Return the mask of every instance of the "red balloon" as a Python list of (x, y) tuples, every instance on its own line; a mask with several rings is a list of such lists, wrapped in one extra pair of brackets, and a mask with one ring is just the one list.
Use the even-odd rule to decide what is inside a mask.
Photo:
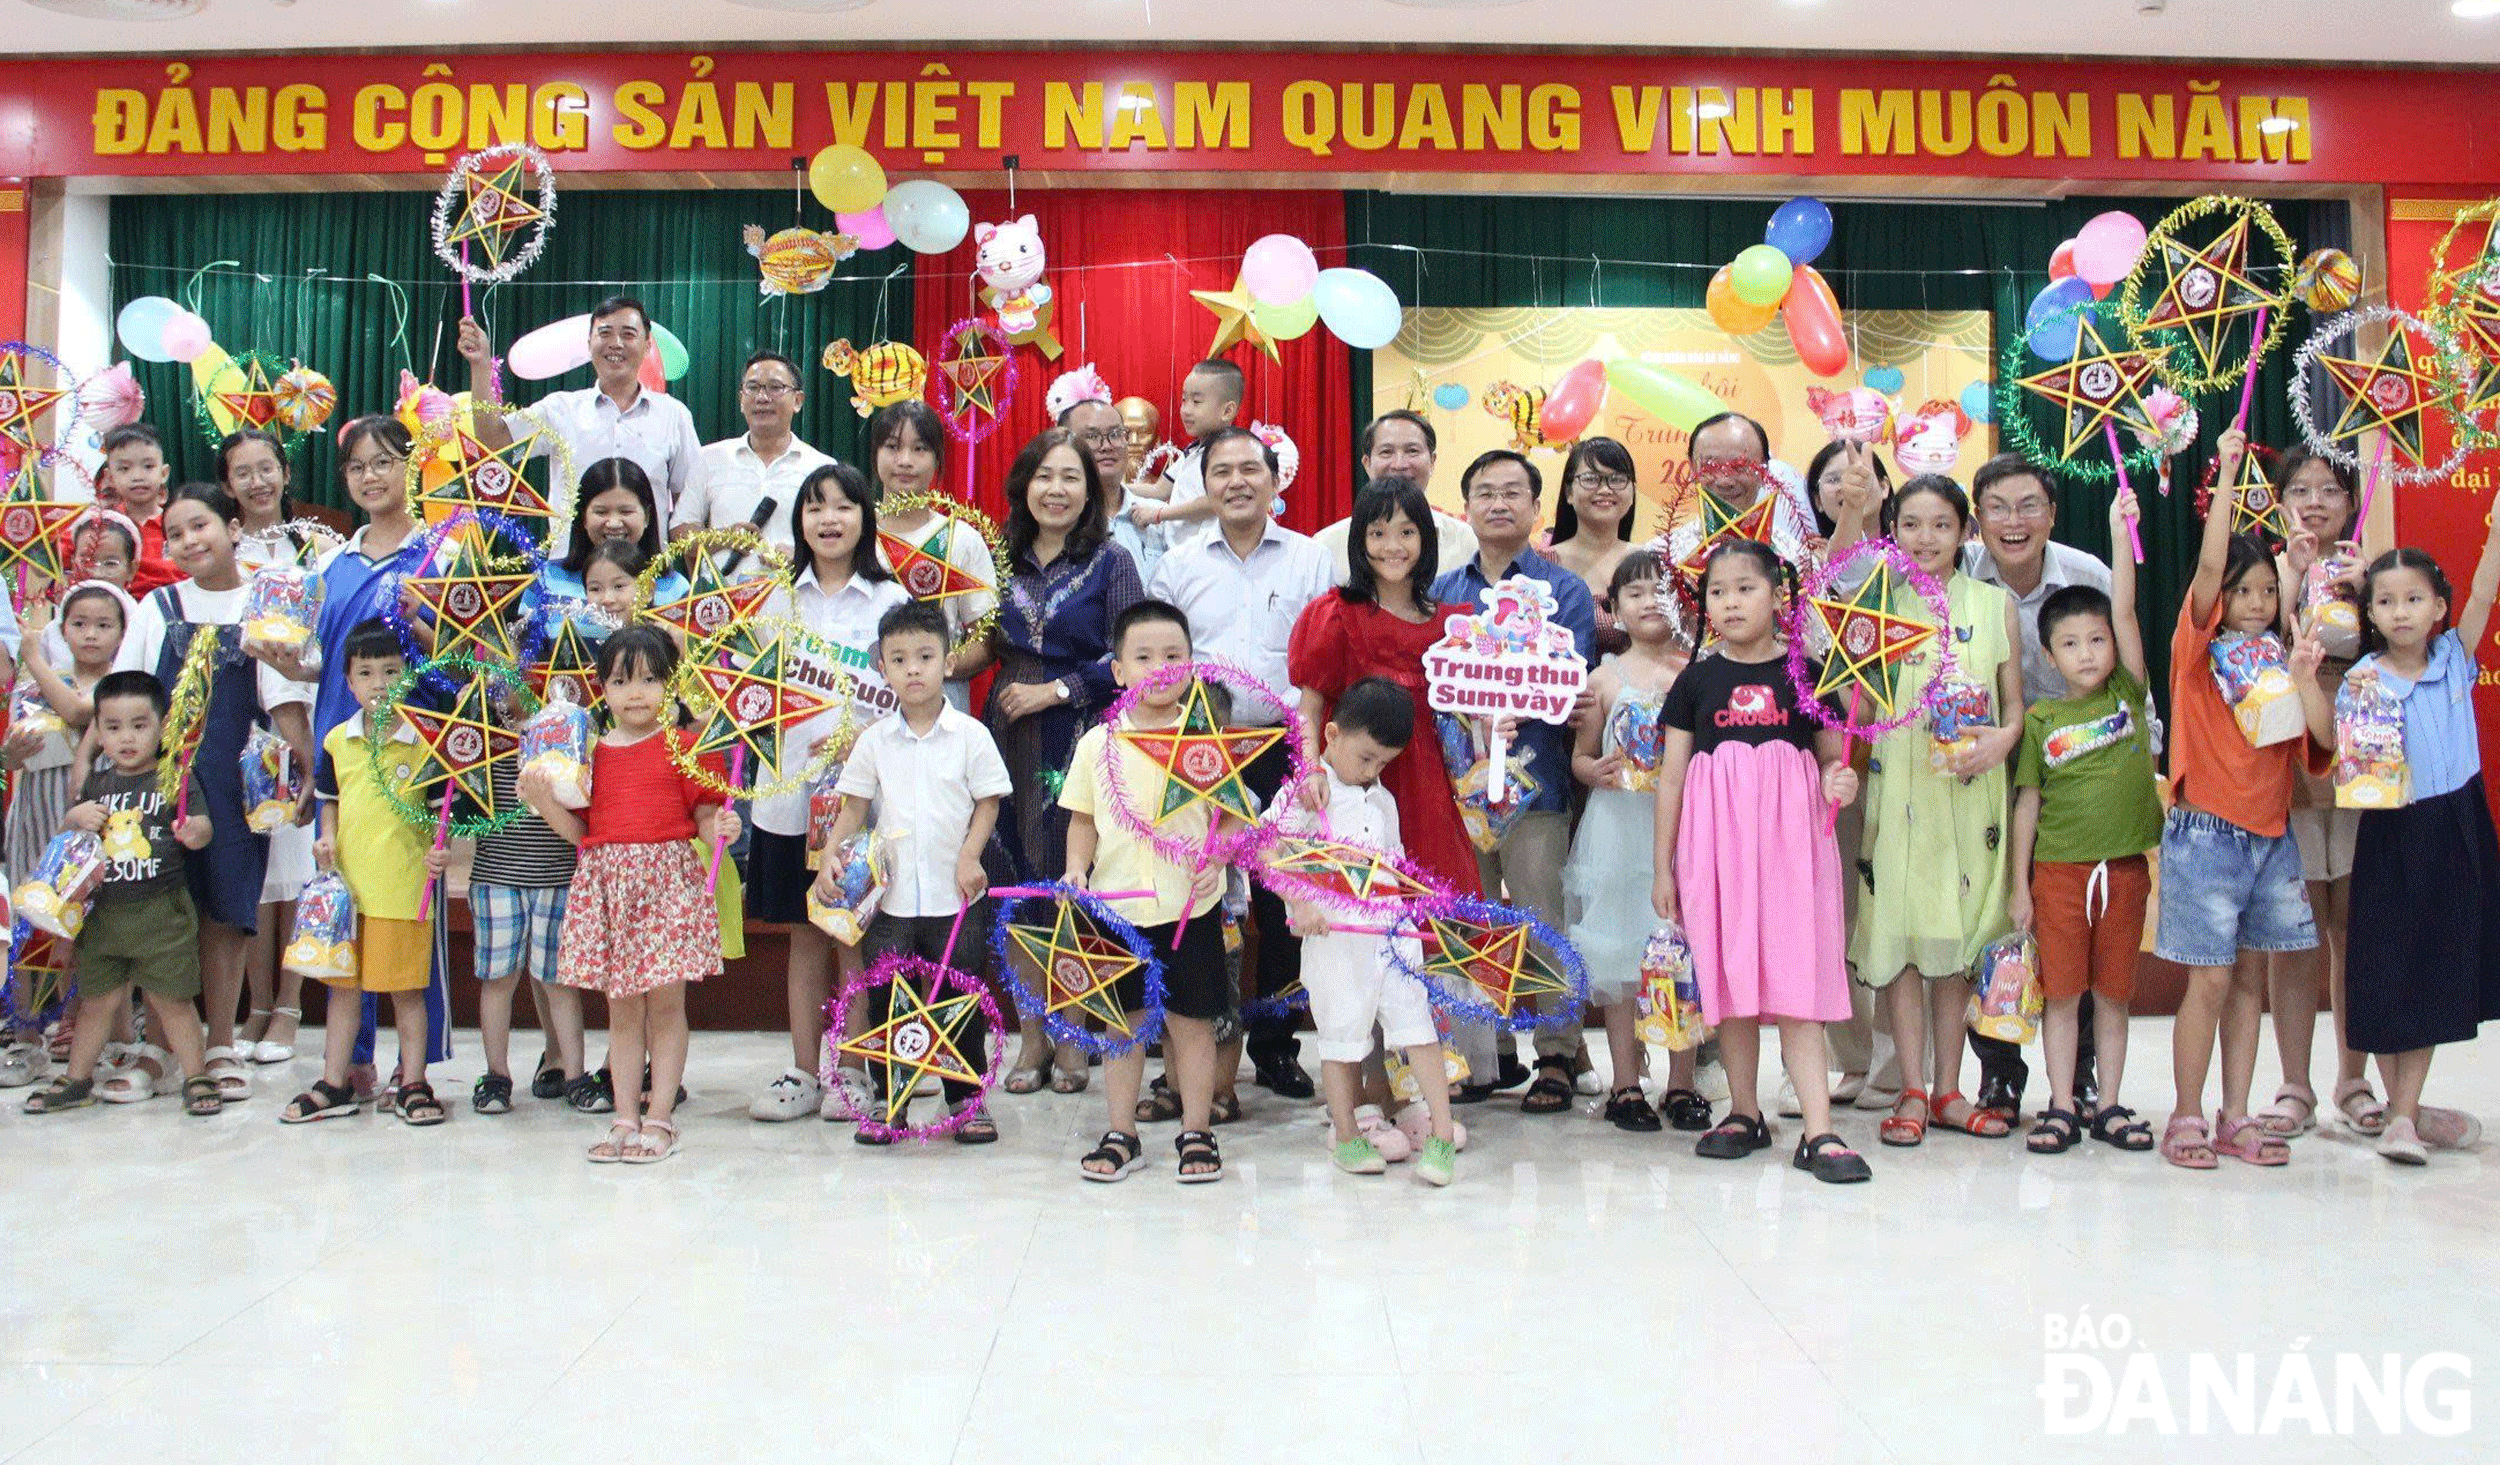
[(2074, 239), (2070, 238), (2057, 245), (2049, 261), (2048, 274), (2050, 279), (2054, 280), (2072, 276), (2076, 273), (2073, 257), (2076, 245)]
[(1559, 446), (1576, 440), (1588, 427), (1601, 407), (1608, 391), (1604, 363), (1588, 359), (1565, 372), (1547, 396), (1540, 413), (1540, 435), (1547, 444)]
[(655, 344), (647, 352), (638, 371), (638, 380), (645, 389), (656, 394), (666, 395), (667, 385), (660, 353)]
[(2114, 290), (2114, 283), (2102, 283), (2088, 282), (2094, 301), (2104, 299)]
[(1828, 378), (1839, 375), (1848, 365), (1851, 353), (1842, 327), (1837, 299), (1822, 275), (1810, 266), (1800, 266), (1781, 310), (1786, 329), (1801, 361), (1817, 376)]

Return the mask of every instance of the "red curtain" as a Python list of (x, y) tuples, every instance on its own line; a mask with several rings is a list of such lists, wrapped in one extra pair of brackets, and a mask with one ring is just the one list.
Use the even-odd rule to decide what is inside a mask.
[[(1057, 306), (1054, 331), (1066, 350), (1055, 363), (1028, 344), (1015, 349), (1018, 384), (998, 430), (979, 445), (974, 463), (975, 504), (1003, 520), (1002, 480), (1007, 466), (1029, 437), (1050, 425), (1043, 403), (1049, 384), (1062, 371), (1092, 361), (1117, 397), (1143, 396), (1161, 411), (1163, 437), (1184, 442), (1175, 407), (1182, 377), (1206, 353), (1217, 322), (1189, 291), (1231, 287), (1246, 246), (1262, 235), (1285, 232), (1303, 239), (1329, 264), (1343, 259), (1344, 205), (1341, 193), (1268, 191), (1020, 190), (1012, 216), (1004, 191), (965, 193), (975, 224), (1031, 214), (1038, 220)], [(1297, 340), (1278, 343), (1279, 362), (1244, 344), (1228, 353), (1247, 374), (1242, 425), (1256, 419), (1283, 427), (1299, 450), (1301, 470), (1285, 497), (1285, 523), (1306, 533), (1350, 513), (1354, 452), (1348, 351), (1322, 324)], [(954, 252), (923, 259), (914, 284), (915, 344), (934, 363), (947, 329), (968, 316), (983, 315), (973, 274), (976, 248), (970, 236)], [(961, 493), (964, 447), (949, 444), (948, 485)]]

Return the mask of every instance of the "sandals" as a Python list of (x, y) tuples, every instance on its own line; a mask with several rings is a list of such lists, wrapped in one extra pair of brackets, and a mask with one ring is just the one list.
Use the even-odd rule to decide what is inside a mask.
[(2236, 1120), (2225, 1119), (2218, 1111), (2215, 1120), (2218, 1138), (2212, 1147), (2217, 1155), (2226, 1155), (2258, 1167), (2278, 1167), (2287, 1164), (2290, 1157), (2288, 1143), (2267, 1133), (2254, 1119), (2244, 1116)]
[(2090, 1122), (2090, 1137), (2125, 1151), (2140, 1152), (2154, 1148), (2155, 1142), (2148, 1124), (2137, 1117), (2136, 1112), (2123, 1106), (2113, 1105), (2101, 1110)]
[(2286, 1083), (2277, 1090), (2272, 1103), (2252, 1116), (2268, 1136), (2288, 1140), (2315, 1130), (2316, 1095), (2306, 1086)]
[(171, 1055), (163, 1048), (147, 1043), (129, 1045), (125, 1052), (125, 1061), (97, 1082), (98, 1097), (105, 1102), (119, 1104), (142, 1102), (174, 1091), (177, 1086), (176, 1071)]
[(1181, 1116), (1182, 1106), (1176, 1091), (1171, 1087), (1166, 1077), (1158, 1075), (1151, 1083), (1147, 1095), (1138, 1100), (1135, 1109), (1135, 1118), (1141, 1123), (1174, 1121)]
[(997, 1142), (1000, 1136), (996, 1124), (984, 1108), (975, 1112), (953, 1131), (952, 1141), (959, 1145), (985, 1145)]
[(427, 1081), (402, 1085), (396, 1094), (394, 1110), (404, 1122), (413, 1127), (429, 1127), (446, 1122), (447, 1112)]
[(216, 1080), (222, 1098), (229, 1103), (247, 1100), (252, 1096), (252, 1080), (250, 1072), (236, 1048), (229, 1046), (208, 1048), (205, 1067), (207, 1075)]
[(2027, 1136), (2026, 1145), (2029, 1152), (2037, 1154), (2060, 1154), (2074, 1147), (2083, 1138), (2080, 1118), (2073, 1111), (2052, 1107), (2043, 1112)]
[(191, 1117), (212, 1117), (222, 1112), (224, 1103), (215, 1080), (203, 1074), (186, 1077), (181, 1086), (184, 1112)]
[(514, 1087), (513, 1080), (506, 1075), (490, 1072), (480, 1075), (473, 1086), (471, 1099), (473, 1111), (485, 1115), (499, 1115), (511, 1112)]
[(2193, 1114), (2173, 1114), (2166, 1125), (2159, 1146), (2163, 1158), (2174, 1166), (2193, 1170), (2212, 1171), (2219, 1167), (2209, 1128), (2201, 1116)]
[(1740, 1159), (1770, 1146), (1772, 1142), (1767, 1124), (1760, 1115), (1732, 1113), (1721, 1123), (1697, 1141), (1695, 1152), (1700, 1158), (1729, 1160)]
[(1052, 1093), (1071, 1094), (1084, 1092), (1090, 1084), (1090, 1059), (1082, 1048), (1066, 1047), (1054, 1052), (1052, 1062), (1053, 1072), (1048, 1085)]
[[(282, 1043), (268, 1038), (265, 1026), (262, 1038), (251, 1045), (247, 1055), (255, 1064), (267, 1066), (291, 1061), (296, 1053), (294, 1036)], [(300, 1032), (301, 1008), (280, 1006), (269, 1010), (270, 1026), (280, 1019), (288, 1020)], [(237, 1053), (244, 1053), (243, 1044), (237, 1043)]]
[(1220, 1092), (1212, 1096), (1210, 1107), (1211, 1124), (1222, 1125), (1240, 1121), (1244, 1112), (1237, 1092)]
[[(1884, 1145), (1896, 1147), (1915, 1147), (1922, 1143), (1932, 1115), (1928, 1094), (1923, 1088), (1905, 1085), (1900, 1091), (1891, 1113), (1879, 1124), (1879, 1139)], [(1919, 1106), (1920, 1114), (1913, 1118), (1904, 1112), (1913, 1104)]]
[(1862, 1157), (1848, 1147), (1836, 1133), (1828, 1132), (1800, 1140), (1791, 1162), (1794, 1168), (1805, 1171), (1821, 1182), (1835, 1184), (1866, 1182), (1871, 1179), (1871, 1170)]
[(625, 1148), (639, 1133), (638, 1124), (622, 1119), (612, 1122), (606, 1138), (587, 1149), (586, 1156), (590, 1162), (603, 1164), (618, 1163), (623, 1159)]
[(534, 1069), (530, 1089), (531, 1097), (540, 1100), (555, 1100), (565, 1097), (567, 1078), (563, 1069), (553, 1066), (553, 1051), (543, 1051)]
[(1712, 1127), (1713, 1115), (1711, 1102), (1696, 1090), (1680, 1088), (1669, 1090), (1662, 1095), (1659, 1106), (1669, 1126), (1679, 1132), (1700, 1133)]
[[(1121, 1181), (1145, 1165), (1141, 1143), (1135, 1134), (1114, 1130), (1105, 1132), (1095, 1148), (1080, 1158), (1080, 1175), (1087, 1181), (1110, 1183)], [(1102, 1169), (1093, 1168), (1098, 1164), (1109, 1167)]]
[(1175, 1148), (1178, 1156), (1177, 1178), (1181, 1184), (1202, 1184), (1221, 1180), (1225, 1172), (1215, 1137), (1209, 1130), (1184, 1131), (1175, 1138)]
[(62, 1076), (54, 1078), (48, 1086), (28, 1096), (24, 1105), (24, 1112), (30, 1114), (49, 1114), (87, 1106), (95, 1102), (93, 1079), (75, 1080)]
[[(1930, 1107), (1930, 1123), (1981, 1138), (2004, 1138), (2010, 1134), (2011, 1125), (2000, 1110), (1977, 1108), (1961, 1091), (1957, 1090), (1934, 1097)], [(1964, 1105), (1968, 1113), (1958, 1120), (1948, 1116), (1945, 1111), (1956, 1102)]]
[(1656, 1110), (1652, 1108), (1637, 1084), (1618, 1089), (1609, 1097), (1602, 1116), (1617, 1128), (1629, 1132), (1658, 1132), (1662, 1127), (1662, 1122)]
[(678, 1131), (671, 1120), (645, 1117), (636, 1133), (624, 1143), (618, 1156), (620, 1162), (628, 1164), (656, 1164), (672, 1156), (677, 1150)]
[(2372, 1090), (2367, 1078), (2355, 1078), (2339, 1082), (2334, 1093), (2334, 1102), (2349, 1127), (2365, 1137), (2375, 1137), (2384, 1132), (2388, 1121), (2385, 1107)]
[(2427, 1165), (2428, 1153), (2426, 1145), (2413, 1124), (2402, 1117), (2392, 1118), (2374, 1144), (2376, 1153), (2391, 1162), (2408, 1166)]
[(1534, 1068), (1534, 1077), (1520, 1103), (1520, 1113), (1536, 1115), (1560, 1114), (1571, 1108), (1576, 1096), (1569, 1057), (1557, 1055), (1539, 1057)]
[(323, 1080), (315, 1080), (310, 1089), (291, 1100), (278, 1116), (281, 1123), (298, 1124), (350, 1116), (361, 1113), (362, 1103), (352, 1086), (333, 1085)]

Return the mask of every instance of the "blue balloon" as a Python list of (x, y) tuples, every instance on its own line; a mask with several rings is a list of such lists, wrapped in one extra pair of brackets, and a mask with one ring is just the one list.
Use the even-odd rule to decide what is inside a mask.
[(1959, 398), (1960, 405), (1963, 411), (1973, 422), (1983, 424), (1991, 422), (1993, 417), (1993, 397), (1986, 382), (1975, 381), (1964, 388)]
[(1889, 395), (1899, 393), (1905, 385), (1905, 375), (1900, 368), (1892, 366), (1876, 366), (1864, 371), (1862, 379), (1865, 385), (1875, 391)]
[(1446, 383), (1437, 387), (1433, 394), (1434, 405), (1444, 410), (1456, 411), (1465, 407), (1470, 398), (1470, 393), (1464, 385), (1456, 383)]
[(125, 350), (138, 359), (161, 363), (175, 359), (163, 347), (163, 336), (168, 326), (184, 309), (177, 301), (161, 296), (141, 296), (127, 302), (117, 316), (117, 335)]
[(2076, 353), (2082, 308), (2092, 305), (2091, 285), (2075, 276), (2053, 281), (2036, 295), (2026, 311), (2029, 350), (2045, 361), (2069, 361)]
[(1819, 199), (1801, 196), (1788, 201), (1777, 208), (1766, 225), (1765, 242), (1780, 250), (1795, 265), (1811, 264), (1829, 244), (1833, 230), (1832, 215)]

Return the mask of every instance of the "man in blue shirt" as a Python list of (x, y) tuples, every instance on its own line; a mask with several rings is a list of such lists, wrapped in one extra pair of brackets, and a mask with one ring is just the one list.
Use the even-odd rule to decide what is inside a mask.
[[(1478, 542), (1476, 556), (1436, 578), (1431, 588), (1434, 599), (1474, 609), (1482, 605), (1481, 592), (1508, 577), (1521, 576), (1544, 583), (1558, 604), (1555, 621), (1570, 630), (1583, 660), (1594, 654), (1595, 612), (1591, 594), (1577, 575), (1528, 548), (1541, 520), (1541, 475), (1522, 453), (1494, 449), (1475, 458), (1459, 480), (1467, 521)], [(1558, 928), (1563, 921), (1562, 870), (1568, 853), (1571, 728), (1566, 725), (1522, 721), (1510, 749), (1508, 777), (1525, 777), (1535, 791), (1496, 849), (1478, 854), (1484, 895), (1528, 910)], [(1570, 1026), (1536, 1031), (1536, 1074), (1520, 1107), (1525, 1114), (1567, 1113), (1574, 1101), (1572, 1067), (1580, 1036)], [(1496, 1035), (1490, 1023), (1453, 1023), (1454, 1040), (1468, 1060), (1472, 1087), (1480, 1094), (1497, 1071)], [(1587, 715), (1591, 700), (1584, 689), (1573, 719)]]

